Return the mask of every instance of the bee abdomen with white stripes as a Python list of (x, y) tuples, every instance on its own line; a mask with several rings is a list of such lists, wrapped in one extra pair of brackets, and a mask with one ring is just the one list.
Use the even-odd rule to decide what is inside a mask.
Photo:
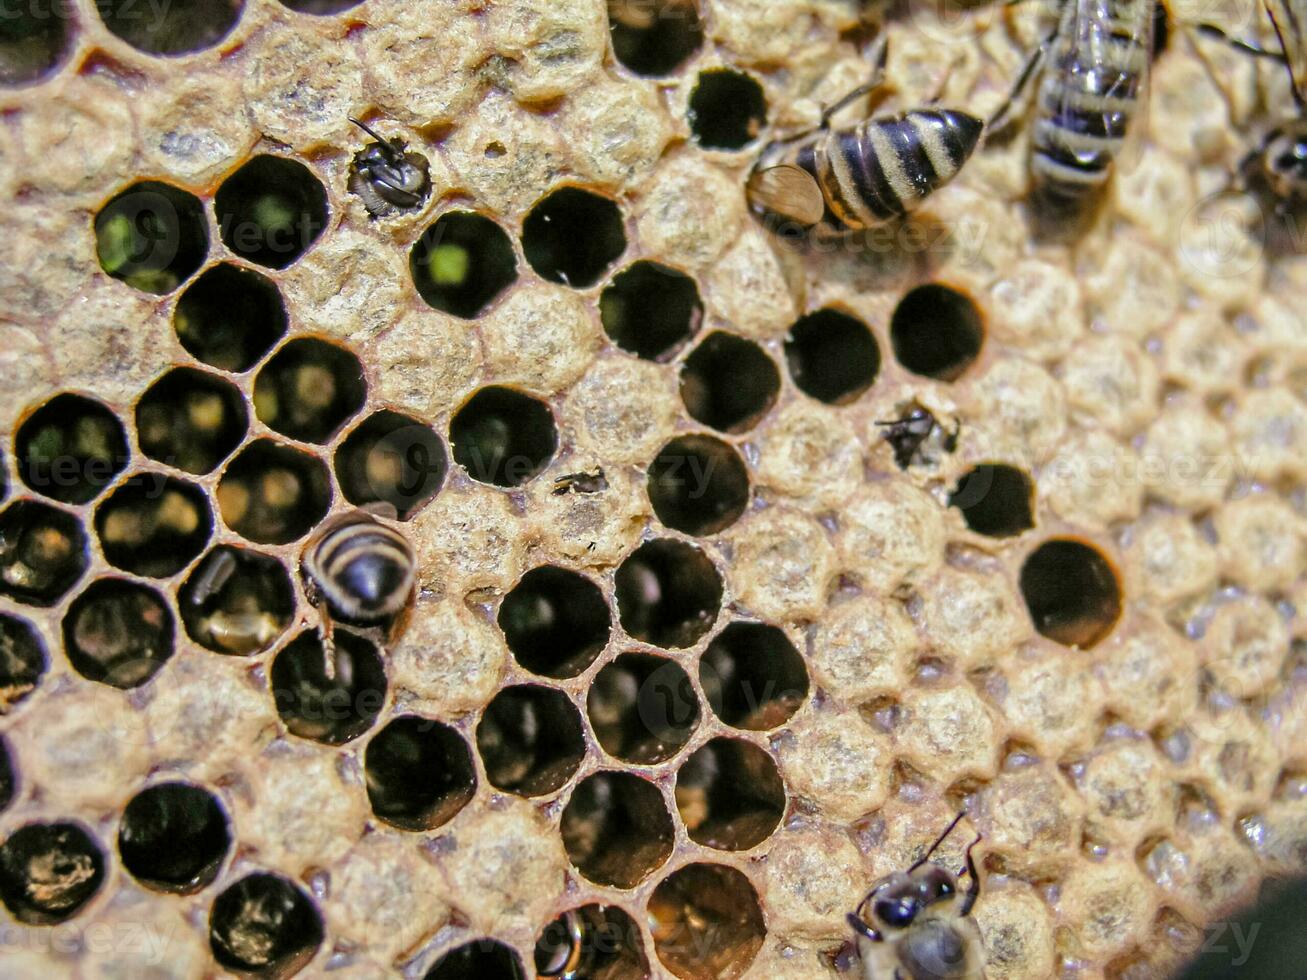
[(309, 545), (303, 563), (304, 572), (326, 600), (334, 613), (342, 619), (364, 623), (377, 622), (394, 616), (406, 606), (413, 589), (416, 573), (415, 552), (399, 532), (361, 512), (355, 512), (330, 525)]

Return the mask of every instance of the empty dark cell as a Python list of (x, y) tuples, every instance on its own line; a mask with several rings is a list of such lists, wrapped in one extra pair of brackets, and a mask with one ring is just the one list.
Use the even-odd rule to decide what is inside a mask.
[(982, 464), (976, 466), (962, 476), (949, 499), (950, 505), (960, 509), (969, 528), (978, 533), (994, 537), (1006, 537), (1022, 533), (1035, 525), (1032, 511), (1034, 487), (1028, 475), (1018, 468), (1001, 464)]
[(478, 939), (455, 948), (443, 954), (426, 974), (423, 980), (525, 980), (526, 976), (517, 953), (507, 946), (492, 939)]
[(70, 5), (60, 0), (29, 0), (9, 9), (0, 23), (0, 85), (11, 87), (25, 86), (44, 80), (61, 66), (70, 52), (75, 29)]
[(593, 774), (578, 784), (562, 814), (560, 829), (569, 858), (582, 875), (596, 884), (628, 889), (636, 886), (670, 857), (674, 840), (673, 824), (661, 793), (653, 783), (631, 773), (601, 771)]
[(338, 482), (346, 499), (356, 506), (378, 503), (394, 506), (397, 519), (408, 520), (440, 491), (447, 471), (447, 455), (441, 438), (428, 427), (407, 416), (390, 411), (379, 411), (368, 417), (347, 436), (336, 452), (334, 462)]
[(162, 597), (152, 589), (138, 583), (108, 577), (94, 582), (72, 602), (64, 618), (62, 628), (65, 653), (73, 667), (85, 678), (123, 689), (137, 687), (149, 681), (173, 654), (175, 630), (173, 617)]
[(957, 290), (938, 284), (927, 284), (914, 289), (904, 296), (894, 311), (891, 322), (891, 340), (896, 358), (909, 371), (941, 381), (953, 381), (961, 376), (979, 355), (984, 341), (984, 325), (980, 312), (970, 298)]
[(607, 642), (611, 626), (609, 610), (601, 590), (589, 579), (575, 572), (552, 566), (541, 566), (526, 573), (502, 601), (498, 615), (498, 623), (514, 656), (521, 665), (535, 674), (559, 679), (577, 676), (591, 665)]
[(17, 617), (0, 614), (0, 716), (7, 714), (18, 704), (29, 696), (40, 682), (48, 666), (46, 655), (39, 635), (31, 624)]
[(174, 329), (183, 347), (195, 358), (215, 368), (235, 372), (243, 372), (254, 366), (286, 334), (287, 316), (284, 304), (275, 284), (259, 273), (224, 262), (207, 270), (181, 294), (174, 313)]
[(786, 799), (784, 787), (775, 763), (767, 752), (755, 745), (738, 739), (715, 738), (694, 752), (678, 770), (675, 793), (677, 806), (690, 838), (701, 845), (726, 850), (747, 850), (765, 841), (776, 828), (785, 810)]
[(147, 54), (162, 56), (179, 56), (212, 47), (229, 34), (238, 21), (244, 6), (244, 0), (170, 0), (156, 8), (139, 0), (97, 0), (95, 7), (106, 27), (114, 34), (134, 48)]
[(158, 181), (140, 181), (118, 194), (99, 210), (94, 221), (98, 260), (105, 273), (139, 290), (156, 294), (170, 293), (199, 269), (208, 254), (208, 229), (202, 205), (192, 194)]
[(94, 499), (128, 464), (129, 452), (126, 434), (122, 424), (109, 408), (83, 396), (64, 393), (51, 398), (30, 414), (19, 426), (15, 436), (15, 456), (20, 477), (27, 486), (44, 496), (66, 503), (81, 504)]
[(766, 928), (756, 891), (746, 875), (736, 869), (714, 864), (694, 863), (680, 868), (669, 875), (653, 890), (648, 903), (648, 917), (658, 958), (667, 969), (682, 980), (698, 980), (709, 977), (739, 977), (748, 969), (765, 940)]
[(608, 0), (608, 13), (614, 53), (620, 63), (635, 74), (648, 77), (664, 76), (673, 73), (703, 45), (704, 34), (695, 0)]
[(601, 320), (607, 335), (620, 348), (647, 360), (662, 360), (697, 332), (704, 310), (695, 281), (687, 275), (658, 263), (643, 260), (633, 264), (614, 277), (600, 296)]
[(88, 564), (86, 535), (78, 519), (65, 511), (33, 501), (17, 501), (0, 513), (0, 593), (30, 605), (51, 606), (60, 600), (83, 574)]
[(507, 233), (491, 219), (473, 212), (457, 211), (443, 214), (415, 244), (410, 254), (410, 270), (416, 289), (427, 304), (436, 309), (464, 318), (475, 318), (517, 278), (517, 260)]
[(854, 400), (873, 384), (881, 367), (881, 355), (874, 336), (865, 324), (848, 314), (832, 309), (823, 309), (802, 317), (791, 329), (784, 344), (786, 362), (796, 387), (811, 397), (829, 404), (846, 404)]
[(253, 158), (225, 181), (218, 190), (214, 202), (222, 240), (233, 253), (254, 263), (276, 269), (286, 268), (311, 247), (325, 229), (328, 213), (326, 192), (318, 178), (299, 161), (271, 155), (261, 155)]
[(476, 731), (476, 742), (490, 783), (498, 789), (529, 797), (551, 793), (562, 787), (576, 771), (586, 752), (579, 713), (564, 693), (536, 685), (522, 685), (501, 690), (486, 708)]
[(248, 540), (266, 544), (285, 544), (302, 537), (326, 515), (331, 499), (329, 479), (326, 466), (314, 457), (267, 439), (252, 442), (229, 463), (218, 485), (217, 496), (223, 523)]
[(365, 753), (365, 774), (368, 797), (374, 813), (383, 821), (405, 830), (422, 831), (433, 829), (453, 818), (472, 798), (477, 786), (471, 751), (463, 737), (451, 726), (415, 715), (402, 715), (393, 719), (370, 740)]
[(719, 613), (722, 595), (722, 582), (713, 564), (703, 552), (688, 543), (671, 539), (659, 539), (645, 542), (622, 563), (615, 575), (615, 590), (620, 622), (630, 636), (658, 646), (676, 648), (691, 646), (711, 628)]
[(95, 511), (95, 527), (105, 558), (116, 567), (143, 576), (166, 577), (181, 571), (203, 551), (213, 530), (213, 522), (206, 495), (201, 488), (188, 482), (154, 473), (141, 473), (114, 491)]
[(454, 460), (478, 481), (505, 487), (520, 486), (543, 470), (557, 449), (558, 437), (552, 413), (544, 402), (510, 388), (494, 386), (478, 390), (456, 413), (450, 423), (450, 438)]
[(525, 219), (522, 230), (523, 251), (532, 268), (545, 279), (580, 289), (593, 286), (626, 249), (626, 241), (621, 210), (611, 199), (574, 187), (564, 187), (550, 194), (535, 205)]
[(638, 926), (621, 907), (591, 904), (564, 913), (545, 927), (536, 943), (534, 957), (537, 974), (543, 977), (605, 978), (609, 980), (641, 980), (651, 975)]
[(14, 763), (12, 751), (7, 740), (0, 736), (0, 812), (4, 811), (12, 803), (17, 791), (18, 781), (17, 769)]
[(753, 427), (774, 405), (780, 389), (780, 375), (775, 363), (757, 344), (733, 334), (717, 331), (709, 335), (686, 359), (680, 377), (680, 392), (688, 413), (698, 421), (722, 432), (741, 433)]
[(198, 565), (179, 592), (180, 613), (188, 636), (208, 649), (221, 653), (244, 655), (264, 650), (277, 640), (290, 624), (296, 606), (290, 575), (278, 559), (246, 549), (222, 546), (213, 550)]
[(0, 848), (0, 899), (14, 918), (25, 925), (44, 926), (63, 922), (78, 914), (100, 889), (105, 876), (105, 859), (98, 842), (79, 825), (65, 822), (28, 824), (15, 831)]
[(729, 69), (714, 69), (702, 72), (689, 99), (687, 117), (694, 140), (707, 149), (734, 151), (741, 149), (758, 137), (766, 123), (767, 106), (761, 85), (749, 75)]
[(623, 761), (643, 765), (656, 764), (672, 757), (688, 742), (701, 719), (698, 699), (688, 676), (677, 663), (667, 658), (642, 653), (626, 653), (600, 670), (587, 694), (587, 711), (597, 739), (607, 754)]
[(142, 452), (148, 457), (198, 475), (210, 472), (237, 447), (245, 435), (248, 422), (243, 396), (235, 386), (205, 372), (187, 368), (178, 368), (169, 372), (147, 390), (136, 406), (137, 436)]
[(666, 444), (648, 468), (648, 494), (655, 513), (665, 526), (692, 535), (711, 535), (727, 528), (739, 518), (746, 508), (749, 497), (748, 475), (743, 460), (731, 446), (711, 436), (691, 435), (675, 438)]
[(330, 744), (343, 744), (371, 728), (385, 701), (387, 682), (382, 659), (375, 645), (359, 635), (337, 628), (333, 633), (330, 653), (325, 648), (318, 630), (306, 630), (279, 652), (272, 664), (270, 681), (278, 712), (290, 732), (300, 737)]
[(214, 901), (209, 918), (210, 947), (219, 966), (238, 974), (280, 978), (292, 976), (313, 958), (325, 937), (321, 915), (305, 892), (287, 878), (266, 872), (255, 872), (227, 887)]
[(700, 683), (712, 709), (724, 723), (740, 729), (760, 731), (770, 730), (786, 722), (802, 704), (809, 690), (809, 681), (802, 657), (783, 631), (777, 627), (761, 623), (732, 622), (711, 641), (700, 662)]
[(1117, 575), (1111, 563), (1094, 547), (1074, 539), (1052, 539), (1042, 544), (1027, 557), (1020, 574), (1020, 587), (1035, 627), (1042, 634), (1062, 644), (1086, 649), (1092, 647), (1109, 634), (1120, 617), (1122, 600)]
[(345, 422), (363, 407), (367, 392), (361, 363), (353, 353), (341, 347), (311, 338), (288, 341), (259, 371), (254, 388), (254, 407), (259, 420), (281, 434), (306, 442), (326, 443)]
[(232, 843), (227, 816), (215, 796), (202, 787), (182, 782), (168, 782), (152, 786), (137, 794), (128, 804), (123, 813), (119, 831), (118, 846), (123, 865), (138, 881), (153, 889), (187, 895), (203, 888), (213, 881)]

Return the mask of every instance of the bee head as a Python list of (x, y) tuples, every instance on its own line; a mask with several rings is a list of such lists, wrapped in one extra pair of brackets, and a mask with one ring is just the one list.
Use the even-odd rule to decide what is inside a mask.
[(1264, 162), (1268, 178), (1277, 194), (1287, 198), (1307, 199), (1307, 121), (1295, 125), (1291, 125), (1273, 135), (1266, 147)]
[(923, 911), (946, 902), (955, 896), (958, 890), (956, 878), (947, 870), (932, 864), (926, 864), (910, 872), (897, 872), (873, 891), (850, 919), (855, 931), (865, 932), (858, 924), (883, 937), (903, 932), (914, 926)]

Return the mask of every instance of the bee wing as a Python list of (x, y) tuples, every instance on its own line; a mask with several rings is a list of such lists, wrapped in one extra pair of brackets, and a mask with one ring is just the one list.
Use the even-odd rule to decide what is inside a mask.
[(750, 202), (761, 210), (794, 220), (802, 225), (814, 225), (821, 220), (825, 209), (824, 199), (816, 179), (800, 167), (790, 164), (782, 164), (755, 171), (748, 180), (747, 191)]
[(1307, 0), (1262, 0), (1275, 29), (1292, 81), (1295, 100), (1301, 108), (1307, 94)]

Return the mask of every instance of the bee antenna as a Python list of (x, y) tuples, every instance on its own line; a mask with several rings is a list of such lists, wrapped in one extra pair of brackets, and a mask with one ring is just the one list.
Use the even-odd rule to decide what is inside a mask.
[[(1294, 73), (1294, 66), (1293, 59), (1289, 56), (1290, 48), (1287, 44), (1281, 25), (1269, 0), (1263, 0), (1263, 5), (1271, 22), (1281, 49), (1289, 76), (1290, 82), (1290, 88), (1296, 105), (1301, 114), (1305, 106), (1305, 99)], [(1292, 10), (1289, 16), (1293, 16)]]
[(353, 117), (347, 117), (350, 121), (363, 130), (382, 146), (392, 162), (397, 162), (400, 156), (400, 152), (392, 142), (358, 119)]
[(871, 927), (857, 915), (853, 913), (848, 913), (846, 917), (849, 925), (855, 932), (873, 942), (880, 942), (880, 935)]

